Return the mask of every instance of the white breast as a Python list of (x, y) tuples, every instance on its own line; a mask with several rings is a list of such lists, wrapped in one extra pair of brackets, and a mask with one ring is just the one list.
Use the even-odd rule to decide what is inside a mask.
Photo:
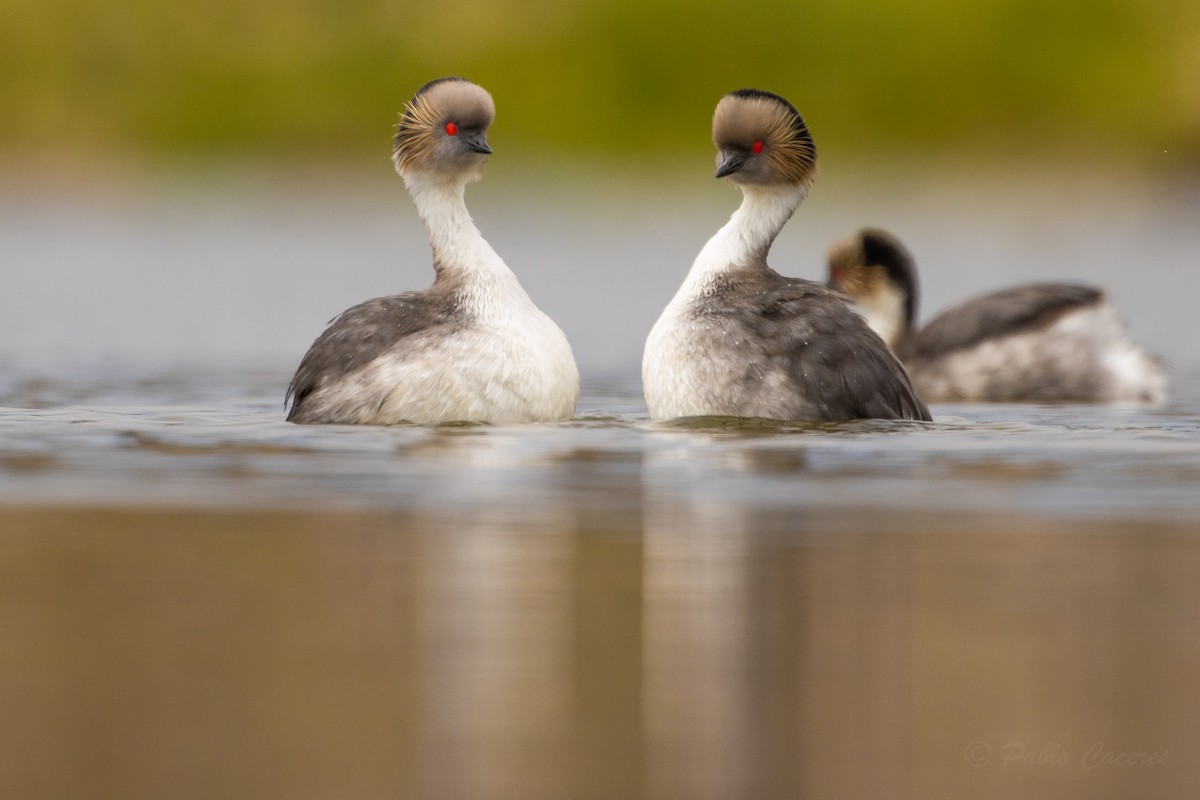
[(744, 396), (746, 388), (737, 382), (745, 365), (734, 362), (745, 354), (740, 343), (726, 340), (726, 333), (711, 321), (692, 312), (710, 291), (714, 280), (761, 258), (804, 196), (804, 187), (790, 186), (743, 187), (743, 204), (701, 250), (681, 286), (652, 329), (647, 339), (643, 359), (643, 389), (651, 418), (660, 419), (708, 415), (740, 415), (746, 411)]
[(694, 415), (698, 412), (692, 407), (699, 405), (698, 398), (704, 389), (696, 369), (697, 362), (693, 349), (694, 338), (687, 329), (679, 309), (674, 302), (665, 309), (648, 336), (643, 356), (642, 375), (644, 393), (650, 415), (654, 420)]
[(365, 368), (354, 380), (361, 385), (348, 390), (379, 398), (375, 422), (387, 424), (403, 421), (426, 423), (450, 421), (531, 422), (566, 419), (572, 417), (579, 394), (579, 375), (565, 336), (549, 318), (532, 306), (526, 313), (479, 320), (447, 337), (430, 336), (408, 342), (402, 351), (381, 356)]
[(643, 388), (650, 416), (655, 420), (684, 417), (740, 413), (738, 377), (743, 371), (730, 360), (738, 350), (736, 343), (723, 341), (724, 334), (708, 321), (692, 313), (690, 304), (674, 301), (664, 311), (648, 336), (643, 359)]

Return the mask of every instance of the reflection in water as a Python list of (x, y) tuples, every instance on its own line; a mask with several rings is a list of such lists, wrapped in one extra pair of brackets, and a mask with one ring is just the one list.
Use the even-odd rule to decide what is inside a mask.
[(426, 596), (419, 600), (426, 610), (428, 735), (427, 784), (431, 796), (463, 798), (563, 797), (563, 761), (545, 757), (570, 736), (571, 698), (571, 539), (541, 526), (515, 537), (504, 523), (468, 518), (452, 526), (429, 525), (434, 534), (425, 536)]
[[(22, 412), (0, 421), (6, 436), (0, 471), (0, 733), (0, 797), (578, 798), (873, 797), (1190, 797), (1200, 775), (1200, 541), (1196, 535), (1194, 418), (1106, 410), (1034, 409), (1017, 423), (953, 423), (922, 430), (846, 426), (793, 432), (660, 426), (607, 417), (554, 426), (318, 430), (187, 409), (138, 415), (100, 407)], [(54, 506), (61, 498), (110, 498), (109, 509)]]
[[(963, 797), (1046, 796), (1104, 798), (1189, 796), (1199, 769), (1200, 543), (1180, 528), (1076, 525), (1043, 520), (1016, 530), (1001, 520), (965, 533), (873, 532), (869, 522), (789, 516), (707, 500), (702, 482), (688, 489), (688, 468), (665, 457), (645, 465), (644, 530), (608, 528), (603, 515), (572, 516), (561, 507), (535, 513), (531, 527), (509, 512), (406, 516), (377, 513), (0, 511), (0, 710), (8, 724), (0, 732), (0, 797), (387, 797), (476, 798), (814, 796)], [(1084, 765), (1091, 757), (1158, 759), (1153, 765)]]
[[(845, 525), (837, 520), (808, 520), (793, 511), (782, 514), (713, 496), (700, 468), (689, 469), (684, 459), (652, 458), (646, 474), (663, 476), (646, 500), (646, 625), (647, 717), (653, 757), (653, 797), (789, 796), (802, 789), (805, 796), (897, 796), (899, 787), (909, 786), (912, 761), (908, 699), (911, 629), (907, 613), (906, 552), (885, 538), (864, 549), (852, 532), (831, 533)], [(762, 465), (752, 458), (746, 465), (755, 470)]]
[(652, 757), (648, 768), (651, 797), (723, 798), (760, 795), (755, 756), (763, 754), (763, 743), (751, 715), (758, 705), (755, 690), (762, 676), (755, 672), (762, 654), (755, 647), (762, 618), (752, 614), (748, 583), (751, 578), (744, 508), (703, 497), (677, 497), (653, 483), (656, 471), (687, 471), (686, 457), (674, 452), (647, 465), (649, 489), (645, 502), (644, 624), (646, 732)]

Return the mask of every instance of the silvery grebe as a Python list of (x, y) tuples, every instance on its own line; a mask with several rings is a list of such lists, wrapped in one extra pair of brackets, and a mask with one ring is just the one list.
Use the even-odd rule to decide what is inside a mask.
[(486, 134), (495, 114), (492, 96), (482, 88), (460, 77), (432, 81), (417, 91), (405, 110), (394, 139), (393, 160), (428, 231), (436, 276), (430, 289), (368, 300), (345, 311), (330, 324), (305, 354), (287, 391), (291, 404), (287, 419), (292, 422), (381, 424), (459, 421), (526, 422), (571, 418), (580, 392), (579, 375), (568, 341), (555, 323), (535, 306), (517, 279), (476, 228), (464, 202), (465, 185), (480, 178), (490, 149)]
[(914, 259), (895, 237), (879, 229), (865, 229), (833, 246), (829, 253), (829, 286), (847, 294), (859, 307), (870, 325), (891, 345), (907, 367), (918, 391), (927, 401), (1052, 402), (1164, 402), (1167, 381), (1161, 363), (1128, 338), (1124, 324), (1102, 290), (1085, 285), (1062, 283), (1031, 283), (981, 296), (945, 311), (921, 328), (916, 327), (919, 287)]
[(693, 416), (735, 416), (814, 421), (872, 418), (930, 419), (929, 411), (913, 390), (905, 370), (889, 348), (840, 295), (813, 281), (782, 277), (766, 264), (768, 249), (805, 196), (816, 172), (816, 149), (805, 122), (790, 102), (772, 93), (749, 89), (726, 94), (717, 105), (713, 121), (713, 139), (718, 149), (716, 178), (727, 177), (741, 189), (744, 202), (702, 249), (682, 285), (653, 328), (647, 340), (643, 360), (644, 393), (651, 417), (657, 420)]

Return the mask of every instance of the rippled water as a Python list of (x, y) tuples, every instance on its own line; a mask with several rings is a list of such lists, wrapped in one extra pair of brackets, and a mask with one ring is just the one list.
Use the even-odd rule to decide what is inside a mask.
[[(587, 380), (577, 419), (534, 426), (297, 427), (281, 421), (288, 371), (324, 320), (356, 299), (426, 281), (425, 267), (397, 280), (387, 234), (405, 207), (318, 214), (307, 206), (197, 201), (97, 210), (87, 203), (9, 204), (0, 232), (27, 270), (0, 300), (0, 759), (0, 798), (377, 798), (1192, 797), (1200, 780), (1200, 374), (1191, 316), (1197, 231), (1175, 203), (1093, 211), (1064, 208), (1056, 223), (954, 205), (962, 229), (944, 233), (926, 199), (864, 219), (816, 211), (822, 239), (864, 222), (912, 229), (935, 263), (968, 251), (991, 272), (955, 271), (930, 289), (930, 312), (969, 291), (1051, 272), (1065, 278), (1096, 270), (1140, 334), (1171, 363), (1172, 400), (1165, 408), (1062, 406), (934, 406), (935, 422), (802, 425), (723, 419), (649, 423), (635, 375), (639, 343), (708, 229), (729, 210), (656, 226), (619, 209), (582, 231), (566, 229), (542, 251), (483, 197), (481, 223), (569, 332)], [(579, 296), (547, 293), (562, 277), (554, 248), (567, 242), (591, 262)], [(644, 284), (619, 321), (605, 304)], [(1149, 259), (1158, 271), (1151, 282), (1126, 269)], [(646, 273), (647, 257), (678, 266)]]
[(959, 513), (1160, 521), (1195, 520), (1200, 506), (1200, 405), (1195, 401), (1196, 376), (1176, 377), (1176, 401), (1164, 408), (994, 405), (937, 406), (934, 424), (875, 421), (813, 425), (719, 418), (650, 423), (635, 378), (613, 378), (585, 392), (577, 419), (559, 424), (368, 427), (298, 426), (284, 423), (280, 396), (287, 374), (198, 372), (183, 375), (106, 373), (71, 384), (15, 379), (0, 394), (1, 501), (67, 504), (373, 508), (533, 517), (585, 511), (637, 528), (640, 498), (647, 492), (690, 499), (726, 514), (818, 513), (826, 520), (868, 512), (879, 516), (876, 525), (907, 527), (897, 512)]
[(140, 372), (113, 368), (67, 381), (7, 374), (0, 395), (0, 705), (0, 795), (16, 797), (733, 797), (1189, 796), (1200, 768), (1200, 411), (1196, 375), (1181, 382), (1183, 399), (1163, 409), (1050, 406), (935, 406), (935, 423), (779, 424), (726, 419), (650, 424), (632, 378), (598, 382), (586, 391), (577, 420), (544, 426), (298, 427), (280, 421), (285, 372)]

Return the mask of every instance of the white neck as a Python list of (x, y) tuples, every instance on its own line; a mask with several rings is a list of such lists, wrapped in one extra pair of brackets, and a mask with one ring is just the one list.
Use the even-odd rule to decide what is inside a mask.
[(464, 196), (468, 176), (443, 177), (417, 173), (404, 175), (404, 181), (428, 233), (438, 278), (462, 281), (470, 300), (481, 308), (513, 295), (528, 299), (515, 276), (475, 226), (465, 203)]
[(767, 252), (784, 225), (793, 214), (805, 196), (804, 187), (788, 186), (768, 186), (742, 185), (743, 201), (727, 223), (711, 238), (698, 255), (681, 289), (681, 294), (700, 291), (716, 277), (733, 269), (765, 262)]
[(908, 332), (910, 327), (905, 314), (905, 297), (903, 292), (889, 281), (881, 291), (870, 297), (855, 301), (869, 326), (891, 347), (896, 347), (902, 335)]

